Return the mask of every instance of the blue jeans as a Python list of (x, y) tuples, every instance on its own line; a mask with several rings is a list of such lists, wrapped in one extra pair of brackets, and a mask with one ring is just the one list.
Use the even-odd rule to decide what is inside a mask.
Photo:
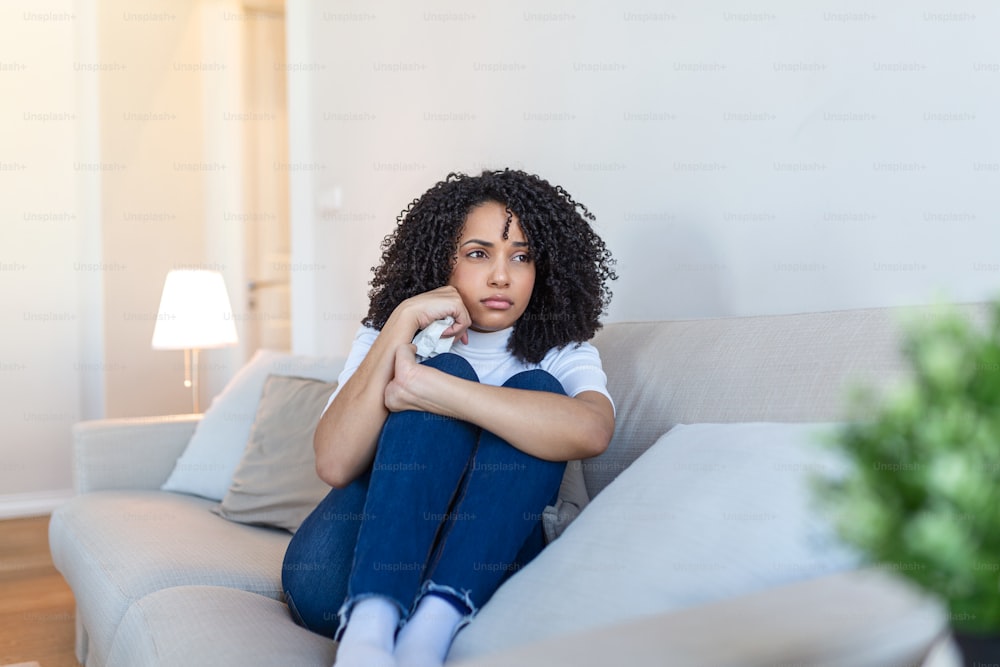
[[(307, 629), (331, 637), (338, 637), (355, 601), (371, 595), (384, 596), (398, 604), (404, 622), (424, 594), (440, 595), (470, 619), (507, 577), (535, 557), (544, 545), (540, 515), (546, 504), (554, 504), (566, 463), (545, 461), (518, 450), (495, 435), (467, 422), (418, 411), (391, 413), (383, 426), (372, 467), (344, 489), (333, 489), (296, 532), (287, 549), (282, 570), (283, 587), (292, 617)], [(503, 386), (565, 394), (560, 383), (546, 371), (532, 370), (516, 374)], [(474, 371), (465, 359), (447, 352), (423, 363), (463, 379), (479, 381)]]

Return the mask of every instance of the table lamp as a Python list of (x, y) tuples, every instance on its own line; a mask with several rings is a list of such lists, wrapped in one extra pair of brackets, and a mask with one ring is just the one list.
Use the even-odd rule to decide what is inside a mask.
[(184, 386), (192, 388), (193, 411), (199, 414), (198, 355), (199, 349), (212, 349), (236, 344), (238, 340), (230, 302), (223, 278), (220, 272), (204, 270), (172, 270), (167, 274), (160, 302), (152, 339), (152, 348), (159, 350), (174, 350), (183, 349), (185, 354), (185, 375)]

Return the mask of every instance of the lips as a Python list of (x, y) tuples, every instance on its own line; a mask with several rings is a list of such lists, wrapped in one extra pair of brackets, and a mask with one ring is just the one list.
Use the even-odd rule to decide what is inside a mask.
[(488, 308), (499, 310), (508, 310), (514, 303), (507, 297), (500, 295), (495, 295), (482, 299), (480, 302)]

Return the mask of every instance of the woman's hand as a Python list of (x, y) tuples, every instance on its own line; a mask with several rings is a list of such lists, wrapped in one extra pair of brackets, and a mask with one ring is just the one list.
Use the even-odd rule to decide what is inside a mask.
[[(447, 285), (409, 298), (401, 303), (394, 314), (403, 313), (412, 320), (417, 328), (422, 330), (435, 321), (450, 316), (455, 322), (441, 333), (442, 338), (455, 337), (464, 343), (468, 343), (468, 330), (471, 320), (459, 293), (453, 286)], [(395, 347), (393, 375), (384, 392), (384, 405), (391, 413), (407, 410), (428, 410), (427, 403), (421, 400), (427, 388), (421, 384), (432, 380), (427, 376), (435, 374), (433, 370), (421, 367), (416, 360), (416, 347), (410, 343)]]
[(435, 321), (450, 316), (454, 319), (454, 323), (441, 334), (445, 338), (455, 336), (463, 343), (468, 343), (468, 336), (466, 331), (471, 324), (471, 319), (458, 291), (453, 286), (447, 285), (430, 291), (421, 293), (404, 301), (396, 308), (410, 314), (417, 329), (422, 330)]
[(411, 344), (397, 346), (395, 354), (394, 376), (385, 389), (385, 407), (391, 412), (398, 412), (406, 410), (425, 410), (419, 399), (419, 382), (421, 373), (431, 369), (421, 367), (416, 361), (415, 346)]
[(430, 323), (450, 315), (456, 321), (442, 333), (447, 337), (455, 337), (467, 344), (471, 319), (457, 290), (449, 285), (408, 298), (395, 308), (358, 368), (345, 384), (321, 418), (313, 439), (319, 477), (332, 486), (342, 488), (361, 475), (374, 458), (378, 438), (388, 413), (412, 408), (428, 412), (435, 409), (428, 398), (441, 383), (441, 372), (416, 364), (415, 350), (410, 343), (416, 330), (426, 328)]

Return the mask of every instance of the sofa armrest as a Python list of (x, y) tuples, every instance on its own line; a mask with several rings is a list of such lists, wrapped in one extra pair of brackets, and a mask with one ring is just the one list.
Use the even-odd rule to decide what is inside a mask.
[(546, 666), (565, 665), (592, 667), (621, 664), (633, 667), (651, 667), (668, 663), (675, 667), (809, 665), (829, 667), (881, 667), (922, 664), (934, 645), (948, 635), (948, 618), (941, 606), (898, 578), (872, 569), (834, 574), (754, 594), (682, 610), (639, 618), (628, 622), (557, 637), (470, 660), (454, 663), (456, 667)]
[(78, 494), (99, 490), (128, 489), (157, 489), (166, 481), (191, 437), (201, 416), (196, 414), (135, 418), (105, 419), (80, 422), (73, 426), (74, 456), (74, 486)]

